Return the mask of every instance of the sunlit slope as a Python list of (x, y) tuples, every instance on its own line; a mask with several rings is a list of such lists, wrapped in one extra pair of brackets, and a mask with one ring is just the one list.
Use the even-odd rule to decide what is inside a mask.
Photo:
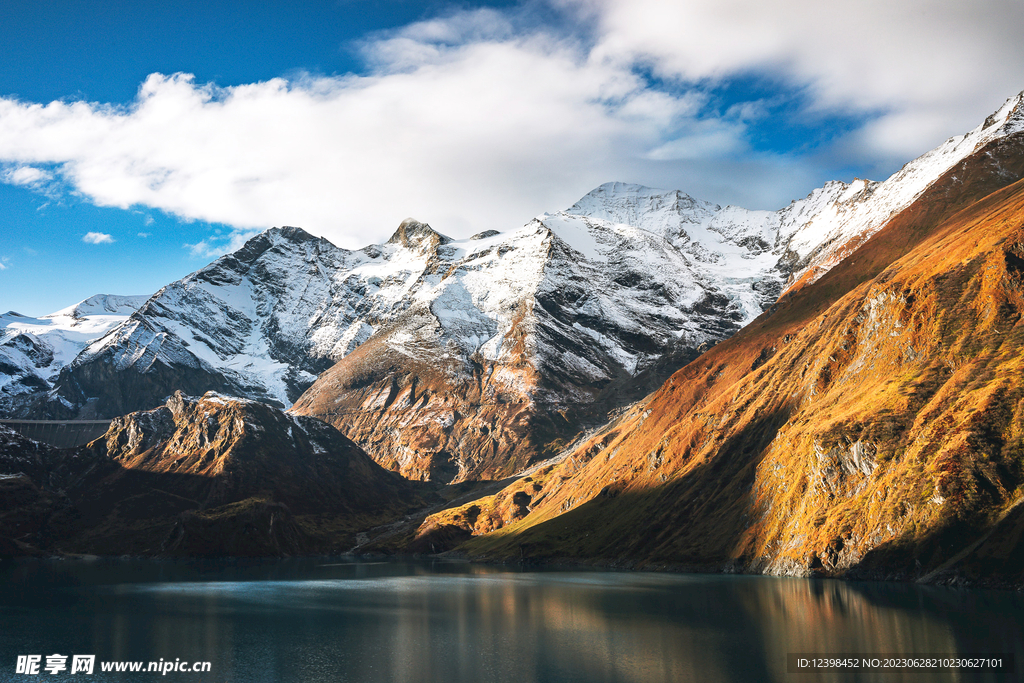
[[(1015, 547), (986, 534), (1001, 522), (996, 535), (1020, 534), (1015, 514), (1003, 519), (1024, 493), (1024, 324), (1024, 182), (1024, 139), (1018, 134), (989, 145), (951, 169), (911, 206), (819, 281), (790, 294), (749, 326), (678, 372), (658, 391), (581, 445), (530, 499), (526, 517), (465, 545), (472, 553), (495, 557), (576, 558), (800, 574), (861, 572), (910, 578), (938, 569), (982, 539), (985, 552)], [(1020, 566), (993, 561), (998, 577), (1020, 580)], [(971, 572), (991, 575), (984, 562), (973, 562)]]

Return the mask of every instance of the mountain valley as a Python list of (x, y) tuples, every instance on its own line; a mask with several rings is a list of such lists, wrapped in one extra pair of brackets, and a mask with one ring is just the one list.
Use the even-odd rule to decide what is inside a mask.
[(454, 554), (497, 561), (580, 562), (631, 567), (1023, 585), (1024, 559), (1017, 540), (1024, 526), (1024, 383), (1024, 92), (968, 134), (952, 138), (883, 181), (832, 182), (778, 211), (754, 211), (704, 202), (680, 193), (620, 183), (600, 185), (566, 210), (539, 216), (517, 230), (455, 240), (407, 218), (386, 243), (349, 251), (294, 227), (275, 228), (149, 297), (95, 297), (39, 320), (6, 313), (0, 345), (0, 415), (65, 420), (112, 419), (106, 435), (78, 449), (53, 449), (0, 429), (0, 554), (270, 555), (362, 552)]

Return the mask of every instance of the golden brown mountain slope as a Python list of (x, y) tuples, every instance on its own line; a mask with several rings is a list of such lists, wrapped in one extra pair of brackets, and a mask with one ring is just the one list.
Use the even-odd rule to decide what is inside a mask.
[(269, 555), (338, 552), (352, 548), (357, 530), (389, 521), (422, 501), (409, 483), (377, 465), (358, 447), (332, 427), (313, 418), (291, 416), (262, 403), (226, 397), (211, 392), (198, 399), (177, 394), (163, 407), (116, 418), (104, 436), (55, 460), (41, 485), (60, 491), (61, 503), (43, 526), (50, 530), (30, 540), (50, 550), (99, 554), (192, 555)]
[[(503, 340), (506, 350), (500, 361), (487, 360), (475, 353), (468, 365), (444, 352), (426, 332), (417, 343), (414, 357), (388, 343), (391, 333), (404, 334), (402, 326), (378, 333), (319, 377), (290, 410), (295, 414), (313, 416), (332, 424), (367, 451), (381, 465), (411, 479), (445, 483), (502, 479), (534, 462), (552, 456), (580, 431), (581, 426), (601, 424), (610, 410), (642, 396), (697, 353), (692, 348), (669, 349), (661, 359), (632, 378), (624, 373), (612, 383), (590, 382), (537, 362), (526, 348), (528, 335), (554, 335), (551, 329), (539, 330), (524, 312)], [(427, 312), (411, 312), (403, 322), (405, 328), (416, 327), (425, 330), (437, 325)], [(575, 395), (576, 402), (550, 398)]]
[[(514, 329), (510, 339), (512, 361), (505, 364), (475, 360), (472, 374), (467, 376), (460, 364), (424, 341), (421, 354), (415, 359), (389, 347), (387, 332), (376, 335), (322, 375), (291, 409), (295, 414), (315, 416), (329, 422), (366, 448), (381, 465), (412, 479), (449, 482), (470, 478), (499, 479), (520, 469), (544, 451), (548, 443), (570, 428), (564, 416), (539, 409), (531, 395), (538, 382), (537, 372), (527, 359), (523, 346), (524, 328), (517, 339)], [(423, 315), (422, 327), (432, 325), (428, 315)]]
[[(969, 578), (1019, 584), (1024, 578), (1016, 542), (1024, 526), (1019, 503), (1024, 493), (1024, 183), (1024, 136), (1016, 135), (989, 145), (948, 172), (915, 203), (820, 281), (791, 293), (748, 327), (676, 373), (661, 389), (584, 443), (530, 495), (526, 517), (462, 546), (477, 556), (513, 558), (566, 558), (778, 573), (938, 578), (954, 569)], [(465, 524), (466, 510), (458, 508), (424, 525)]]

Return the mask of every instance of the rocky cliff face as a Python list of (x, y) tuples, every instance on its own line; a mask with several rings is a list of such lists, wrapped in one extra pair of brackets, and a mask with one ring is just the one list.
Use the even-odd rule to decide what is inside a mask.
[[(520, 481), (503, 498), (528, 494), (527, 515), (500, 521), (501, 535), (481, 535), (464, 547), (488, 557), (572, 558), (733, 571), (978, 581), (1015, 586), (1024, 580), (1019, 550), (1024, 404), (1021, 361), (1024, 356), (1024, 259), (1024, 134), (996, 139), (949, 170), (911, 206), (818, 281), (788, 295), (748, 327), (675, 374), (662, 389), (603, 428), (530, 489)], [(479, 534), (469, 508), (493, 509), (485, 500), (430, 519), (422, 531), (455, 526)]]
[[(312, 418), (291, 416), (262, 403), (210, 393), (199, 399), (177, 393), (160, 408), (116, 418), (105, 436), (84, 447), (54, 454), (24, 481), (23, 502), (9, 505), (9, 513), (32, 517), (38, 528), (19, 534), (18, 542), (49, 550), (110, 554), (187, 555), (269, 555), (338, 552), (353, 546), (355, 530), (391, 519), (420, 500), (408, 482), (376, 465), (362, 450), (330, 426)], [(26, 512), (32, 487), (36, 498), (53, 498), (48, 509)], [(22, 440), (12, 448), (21, 460), (32, 460), (30, 444)]]
[(134, 413), (115, 419), (105, 435), (86, 447), (82, 457), (106, 457), (124, 470), (179, 477), (178, 493), (208, 508), (263, 494), (299, 513), (351, 511), (364, 511), (390, 505), (406, 490), (401, 479), (382, 470), (356, 445), (328, 425), (316, 419), (289, 415), (259, 402), (209, 393), (195, 400), (178, 392), (162, 407), (149, 411)]

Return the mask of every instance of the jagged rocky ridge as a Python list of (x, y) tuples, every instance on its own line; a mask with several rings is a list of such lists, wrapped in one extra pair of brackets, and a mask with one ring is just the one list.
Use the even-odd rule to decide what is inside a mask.
[[(541, 217), (523, 229), (513, 244), (528, 245), (531, 237), (547, 247), (547, 256), (534, 271), (515, 265), (519, 284), (532, 284), (517, 297), (509, 297), (495, 329), (472, 321), (481, 304), (452, 306), (466, 292), (481, 291), (471, 283), (483, 268), (471, 259), (448, 270), (429, 297), (325, 373), (295, 404), (294, 411), (320, 416), (349, 434), (385, 465), (413, 478), (452, 480), (503, 477), (556, 450), (582, 426), (605, 420), (609, 412), (657, 388), (673, 371), (759, 314), (788, 285), (793, 290), (813, 281), (839, 260), (847, 245), (865, 240), (953, 163), (987, 141), (1002, 139), (1024, 125), (1019, 96), (973, 133), (952, 140), (910, 164), (885, 183), (832, 184), (779, 212), (754, 212), (697, 201), (680, 193), (612, 183), (596, 189), (567, 211)], [(452, 355), (459, 338), (479, 340)], [(491, 236), (502, 245), (508, 236)]]
[(788, 295), (745, 329), (676, 373), (660, 390), (605, 426), (558, 463), (515, 483), (500, 494), (434, 516), (425, 522), (413, 544), (478, 535), (461, 548), (477, 557), (537, 560), (571, 559), (634, 566), (981, 583), (1000, 587), (1024, 585), (1023, 513), (1024, 391), (1024, 131), (994, 139), (947, 171), (919, 199), (823, 277)]
[(389, 466), (414, 477), (450, 480), (503, 475), (556, 447), (584, 424), (602, 420), (610, 410), (641, 397), (700, 351), (729, 336), (774, 302), (780, 291), (813, 282), (928, 188), (943, 172), (986, 143), (1010, 135), (1024, 124), (1018, 95), (970, 134), (951, 139), (883, 182), (831, 183), (778, 212), (752, 211), (700, 202), (683, 194), (612, 183), (596, 189), (565, 212), (544, 215), (519, 230), (454, 241), (413, 220), (403, 224), (387, 244), (348, 252), (294, 228), (274, 229), (253, 239), (242, 249), (161, 290), (123, 325), (87, 348), (61, 374), (47, 404), (50, 413), (107, 416), (160, 403), (174, 388), (197, 394), (212, 389), (287, 406), (308, 388), (295, 409), (334, 422)]
[(82, 448), (59, 451), (31, 442), (8, 430), (0, 429), (0, 537), (0, 553), (21, 554), (46, 551), (105, 554), (180, 555), (270, 555), (342, 552), (354, 545), (357, 529), (388, 521), (421, 503), (421, 496), (406, 480), (381, 468), (353, 443), (330, 426), (313, 418), (290, 415), (262, 403), (209, 393), (198, 399), (178, 392), (162, 407), (116, 418), (103, 437)]
[[(416, 222), (408, 222), (387, 244), (350, 252), (294, 228), (274, 229), (253, 239), (243, 249), (160, 291), (123, 325), (86, 349), (60, 377), (50, 403), (51, 411), (107, 416), (158, 403), (175, 387), (195, 394), (206, 388), (289, 406), (317, 376), (380, 331), (392, 333), (417, 311), (425, 311), (444, 348), (465, 365), (474, 354), (491, 361), (499, 357), (513, 318), (522, 318), (535, 299), (545, 300), (565, 324), (553, 364), (561, 364), (562, 385), (607, 380), (618, 374), (636, 375), (675, 345), (693, 348), (726, 337), (773, 299), (781, 278), (771, 270), (778, 259), (724, 240), (733, 267), (747, 268), (756, 259), (756, 271), (727, 284), (705, 274), (706, 267), (661, 235), (625, 225), (563, 215), (534, 222), (517, 231), (455, 242)], [(694, 242), (687, 251), (706, 255), (708, 248)], [(392, 347), (403, 344), (391, 333)]]

